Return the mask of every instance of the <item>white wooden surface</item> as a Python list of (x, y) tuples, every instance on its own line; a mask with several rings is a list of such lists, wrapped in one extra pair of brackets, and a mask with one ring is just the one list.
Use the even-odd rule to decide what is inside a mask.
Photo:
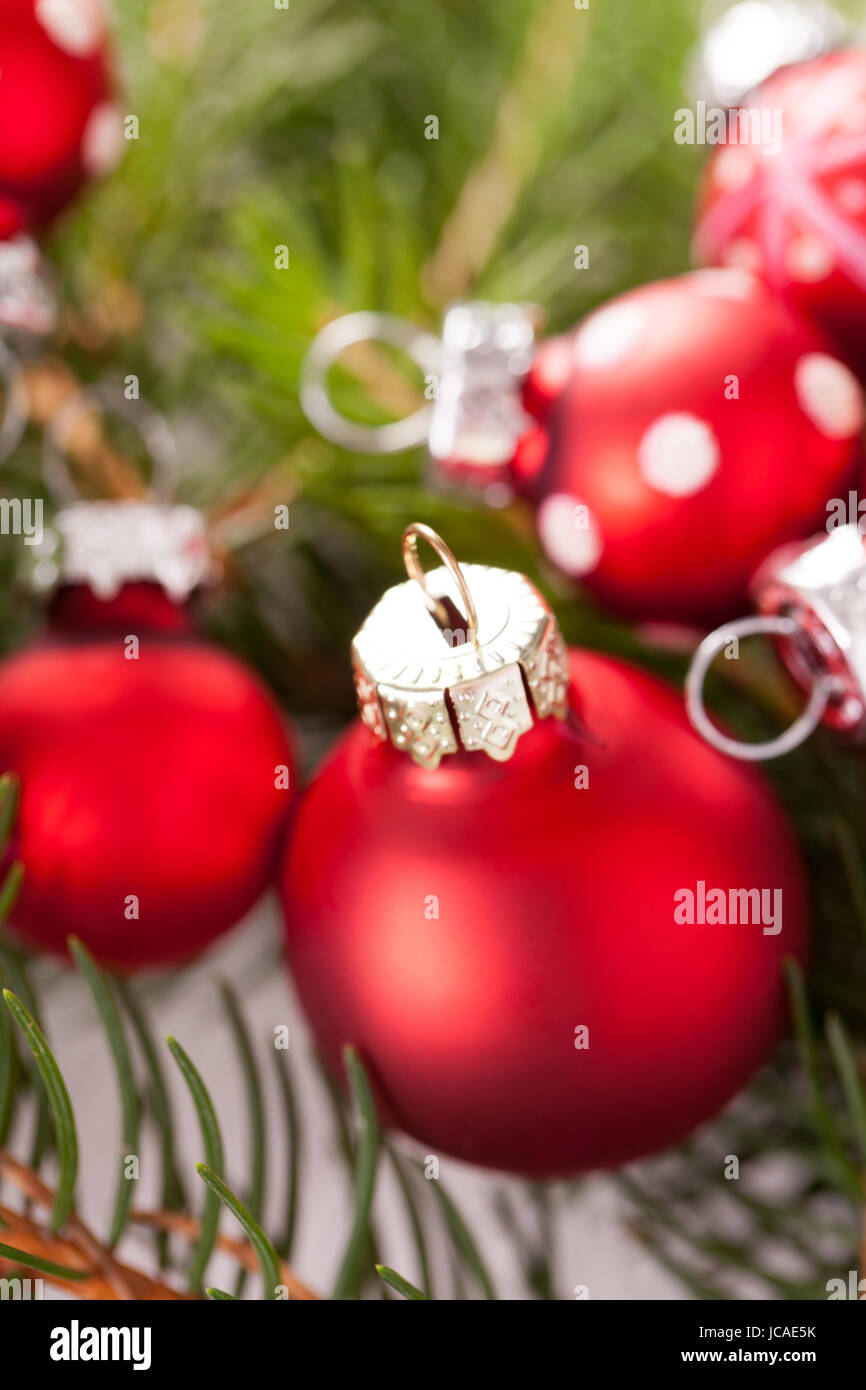
[[(245, 1016), (259, 1050), (271, 1122), (268, 1151), (271, 1197), (267, 1213), (275, 1229), (280, 1225), (287, 1159), (280, 1103), (267, 1050), (276, 1024), (290, 1025), (290, 1054), (303, 1123), (303, 1158), (298, 1232), (293, 1264), (300, 1278), (323, 1294), (331, 1288), (350, 1220), (351, 1199), (346, 1168), (338, 1155), (330, 1107), (309, 1054), (308, 1032), (280, 959), (280, 923), (276, 902), (266, 899), (249, 919), (181, 974), (142, 982), (142, 998), (158, 1040), (172, 1032), (195, 1060), (217, 1103), (226, 1145), (228, 1180), (241, 1190), (247, 1168), (245, 1091), (215, 983), (221, 975), (243, 994)], [(104, 1232), (112, 1205), (119, 1141), (119, 1106), (110, 1060), (84, 982), (62, 968), (43, 962), (37, 969), (45, 1022), (69, 1086), (77, 1118), (81, 1147), (80, 1207), (96, 1231)], [(587, 1285), (590, 1299), (667, 1299), (684, 1297), (681, 1287), (626, 1233), (622, 1200), (608, 1178), (587, 1178), (577, 1195), (556, 1193), (556, 1279), (559, 1298), (573, 1298), (576, 1285)], [(528, 1222), (533, 1215), (521, 1185), (445, 1160), (440, 1174), (474, 1231), (502, 1298), (526, 1298), (513, 1247), (492, 1210), (493, 1190), (508, 1187)], [(375, 1208), (382, 1258), (410, 1278), (419, 1277), (400, 1197), (387, 1166), (383, 1165)], [(166, 1048), (165, 1063), (174, 1098), (181, 1166), (191, 1191), (200, 1198), (194, 1164), (202, 1155), (194, 1113)], [(159, 1179), (156, 1147), (150, 1133), (141, 1150), (141, 1176), (134, 1205), (155, 1206)], [(130, 1262), (150, 1267), (150, 1240), (139, 1233), (126, 1237), (120, 1251)], [(441, 1297), (448, 1294), (446, 1250), (434, 1233), (434, 1260)], [(230, 1281), (230, 1268), (214, 1261), (211, 1282)], [(30, 1135), (18, 1130), (15, 1147), (23, 1153)]]

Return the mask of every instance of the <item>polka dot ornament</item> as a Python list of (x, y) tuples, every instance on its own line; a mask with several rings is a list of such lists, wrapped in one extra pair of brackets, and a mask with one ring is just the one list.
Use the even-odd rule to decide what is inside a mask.
[[(824, 337), (749, 273), (730, 269), (710, 269), (649, 285), (618, 298), (588, 317), (570, 340), (555, 340), (560, 393), (536, 389), (530, 377), (526, 402), (534, 402), (538, 425), (514, 462), (518, 489), (535, 504), (538, 536), (548, 558), (564, 574), (580, 581), (608, 606), (631, 618), (703, 624), (726, 618), (741, 610), (751, 575), (770, 550), (783, 541), (811, 534), (826, 524), (828, 502), (856, 484), (862, 464), (863, 398), (854, 375), (833, 353)], [(554, 359), (541, 352), (537, 372), (550, 375)], [(566, 343), (571, 364), (562, 370)]]
[(709, 162), (699, 204), (694, 246), (698, 262), (741, 268), (758, 274), (778, 293), (829, 335), (839, 353), (866, 380), (866, 49), (848, 49), (785, 68), (766, 81), (749, 99), (749, 115), (727, 125), (736, 138), (717, 146)]

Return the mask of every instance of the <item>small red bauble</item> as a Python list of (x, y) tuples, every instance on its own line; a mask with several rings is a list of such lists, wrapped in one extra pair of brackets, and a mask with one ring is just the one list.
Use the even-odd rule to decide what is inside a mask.
[(763, 126), (753, 120), (751, 138), (720, 144), (710, 160), (700, 200), (695, 239), (696, 256), (701, 262), (742, 267), (761, 275), (774, 290), (829, 334), (839, 349), (862, 374), (866, 367), (866, 50), (849, 48), (779, 70), (751, 95), (747, 105), (762, 116)]
[(587, 318), (572, 340), (572, 369), (560, 398), (541, 410), (545, 438), (530, 430), (517, 449), (514, 468), (517, 484), (536, 504), (538, 535), (549, 558), (566, 574), (582, 580), (603, 602), (631, 617), (702, 622), (730, 615), (743, 600), (751, 573), (775, 544), (811, 533), (824, 523), (827, 498), (846, 495), (862, 463), (863, 400), (855, 378), (833, 355), (823, 338), (745, 271), (709, 270), (650, 285), (619, 297)]
[[(565, 651), (543, 602), (521, 576), (469, 565), (463, 571), (477, 606), (483, 673), (468, 642), (451, 647), (408, 584), (390, 592), (355, 641), (358, 686), (364, 718), (343, 737), (300, 805), (281, 875), (291, 970), (325, 1059), (338, 1069), (342, 1044), (355, 1043), (369, 1068), (385, 1120), (437, 1152), (516, 1173), (543, 1176), (615, 1165), (673, 1144), (726, 1103), (768, 1056), (785, 1018), (782, 957), (805, 951), (804, 890), (796, 852), (783, 818), (759, 775), (705, 747), (691, 730), (679, 700), (655, 679), (604, 656)], [(777, 922), (722, 924), (700, 906), (713, 891), (761, 890), (778, 909)], [(427, 579), (436, 596), (461, 601), (444, 570)], [(400, 626), (405, 619), (407, 669), (399, 675)], [(692, 896), (695, 921), (683, 922), (683, 894)], [(528, 729), (521, 715), (530, 699), (536, 722)], [(568, 719), (539, 717), (571, 708)], [(538, 644), (538, 622), (552, 626)]]
[(99, 597), (87, 583), (68, 583), (55, 593), (46, 635), (0, 665), (0, 767), (21, 777), (21, 799), (14, 855), (24, 863), (24, 888), (11, 916), (13, 929), (28, 946), (63, 953), (68, 934), (77, 934), (100, 960), (125, 970), (189, 958), (239, 920), (270, 884), (294, 789), (293, 760), (282, 719), (258, 680), (240, 662), (197, 635), (186, 607), (170, 598), (158, 584), (129, 582), (112, 597)]
[(102, 174), (117, 161), (122, 143), (121, 120), (112, 100), (105, 14), (101, 0), (3, 0), (0, 16), (0, 238), (43, 227), (67, 205), (88, 179)]

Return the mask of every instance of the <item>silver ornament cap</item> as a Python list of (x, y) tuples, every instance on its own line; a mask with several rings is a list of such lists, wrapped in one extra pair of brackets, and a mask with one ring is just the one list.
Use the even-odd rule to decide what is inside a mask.
[(58, 512), (51, 527), (47, 528), (40, 543), (32, 548), (32, 581), (36, 588), (45, 590), (60, 584), (85, 584), (102, 600), (114, 599), (124, 585), (139, 582), (157, 583), (174, 602), (184, 602), (196, 589), (216, 578), (203, 515), (190, 506), (140, 500), (78, 502)]
[(45, 337), (54, 331), (57, 315), (56, 301), (49, 282), (46, 264), (35, 242), (24, 235), (0, 243), (0, 330), (10, 337)]
[(791, 543), (772, 553), (757, 572), (751, 590), (760, 613), (789, 619), (796, 625), (794, 635), (780, 639), (780, 652), (787, 668), (802, 687), (811, 691), (820, 677), (828, 684), (828, 696), (822, 719), (829, 726), (862, 739), (866, 733), (866, 545), (857, 524), (849, 523), (803, 543)]
[[(31, 546), (31, 581), (36, 589), (47, 590), (61, 584), (85, 584), (102, 600), (112, 600), (126, 584), (147, 582), (158, 584), (175, 603), (184, 602), (195, 590), (218, 579), (218, 568), (211, 552), (205, 519), (197, 509), (172, 501), (178, 462), (175, 440), (164, 418), (142, 399), (128, 399), (119, 385), (103, 382), (71, 396), (53, 416), (43, 436), (43, 473), (53, 495), (62, 504), (39, 544)], [(71, 426), (98, 407), (104, 416), (124, 417), (140, 435), (152, 464), (151, 484), (146, 497), (117, 500), (80, 500), (65, 452)]]
[[(857, 522), (836, 526), (810, 539), (787, 543), (771, 553), (756, 572), (750, 587), (757, 614), (722, 625), (705, 637), (692, 656), (684, 687), (687, 712), (696, 731), (716, 749), (739, 759), (762, 761), (787, 754), (804, 742), (822, 722), (862, 742), (866, 740), (866, 544)], [(738, 655), (740, 638), (773, 636), (785, 667), (807, 695), (805, 706), (789, 727), (771, 740), (746, 744), (716, 727), (704, 704), (704, 683), (712, 662), (723, 652), (729, 657)]]
[(56, 301), (51, 287), (46, 263), (34, 241), (24, 235), (0, 242), (0, 381), (5, 399), (0, 416), (0, 462), (10, 456), (17, 447), (27, 426), (29, 402), (28, 391), (20, 359), (29, 354), (55, 328), (57, 315)]
[[(417, 765), (434, 770), (444, 756), (462, 749), (505, 761), (513, 755), (518, 740), (538, 719), (567, 717), (568, 661), (565, 645), (550, 607), (523, 574), (485, 565), (459, 564), (440, 536), (418, 522), (405, 530), (402, 551), (410, 579), (388, 590), (364, 622), (351, 647), (360, 716), (377, 737), (409, 755)], [(430, 544), (444, 564), (425, 575), (416, 550), (420, 538)]]
[(519, 439), (532, 423), (521, 404), (521, 385), (531, 366), (535, 345), (535, 320), (537, 313), (528, 305), (476, 301), (452, 305), (444, 318), (442, 334), (442, 364), (430, 423), (429, 452), (433, 464), (458, 465), (484, 494), (489, 505), (502, 505), (510, 500), (509, 467)]

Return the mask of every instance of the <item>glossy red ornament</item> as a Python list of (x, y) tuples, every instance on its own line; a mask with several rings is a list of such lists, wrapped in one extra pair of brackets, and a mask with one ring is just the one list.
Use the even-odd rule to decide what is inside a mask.
[(0, 14), (0, 238), (43, 227), (65, 207), (88, 179), (101, 175), (116, 163), (122, 144), (121, 118), (113, 103), (105, 12), (101, 0), (2, 0)]
[[(0, 766), (21, 776), (21, 800), (14, 854), (24, 862), (26, 880), (11, 925), (27, 946), (62, 953), (68, 933), (77, 934), (100, 960), (125, 970), (189, 958), (239, 920), (270, 883), (294, 788), (293, 760), (281, 718), (260, 683), (240, 662), (197, 635), (186, 607), (173, 603), (157, 585), (132, 583), (110, 600), (100, 599), (85, 585), (66, 585), (55, 596), (45, 637), (0, 664)], [(140, 642), (137, 660), (125, 657), (131, 634)], [(290, 789), (278, 789), (280, 766), (287, 768)]]
[(536, 504), (539, 539), (549, 558), (566, 574), (579, 579), (606, 604), (630, 617), (705, 622), (730, 616), (742, 604), (751, 573), (776, 544), (821, 529), (830, 497), (845, 497), (862, 464), (863, 401), (856, 379), (833, 355), (825, 340), (752, 276), (735, 270), (708, 270), (647, 286), (619, 297), (587, 318), (571, 341), (572, 370), (559, 397), (536, 411), (542, 423), (522, 440), (513, 462), (516, 485)]
[(738, 266), (760, 275), (774, 290), (830, 336), (839, 352), (863, 375), (866, 367), (866, 50), (843, 49), (778, 71), (751, 95), (747, 105), (755, 110), (755, 138), (718, 145), (709, 163), (700, 197), (695, 236), (695, 256), (702, 263)]
[[(657, 680), (601, 655), (570, 653), (570, 719), (538, 719), (505, 762), (460, 749), (429, 770), (359, 721), (342, 738), (300, 804), (281, 872), (290, 967), (324, 1058), (336, 1071), (344, 1043), (356, 1044), (371, 1073), (385, 1121), (416, 1137), (429, 1151), (536, 1177), (615, 1165), (673, 1144), (720, 1109), (765, 1060), (785, 1020), (782, 959), (804, 954), (804, 889), (796, 851), (782, 815), (758, 774), (704, 746), (690, 728), (679, 700)], [(761, 888), (781, 892), (781, 931), (766, 935), (761, 925), (680, 925), (675, 918), (676, 894)]]

